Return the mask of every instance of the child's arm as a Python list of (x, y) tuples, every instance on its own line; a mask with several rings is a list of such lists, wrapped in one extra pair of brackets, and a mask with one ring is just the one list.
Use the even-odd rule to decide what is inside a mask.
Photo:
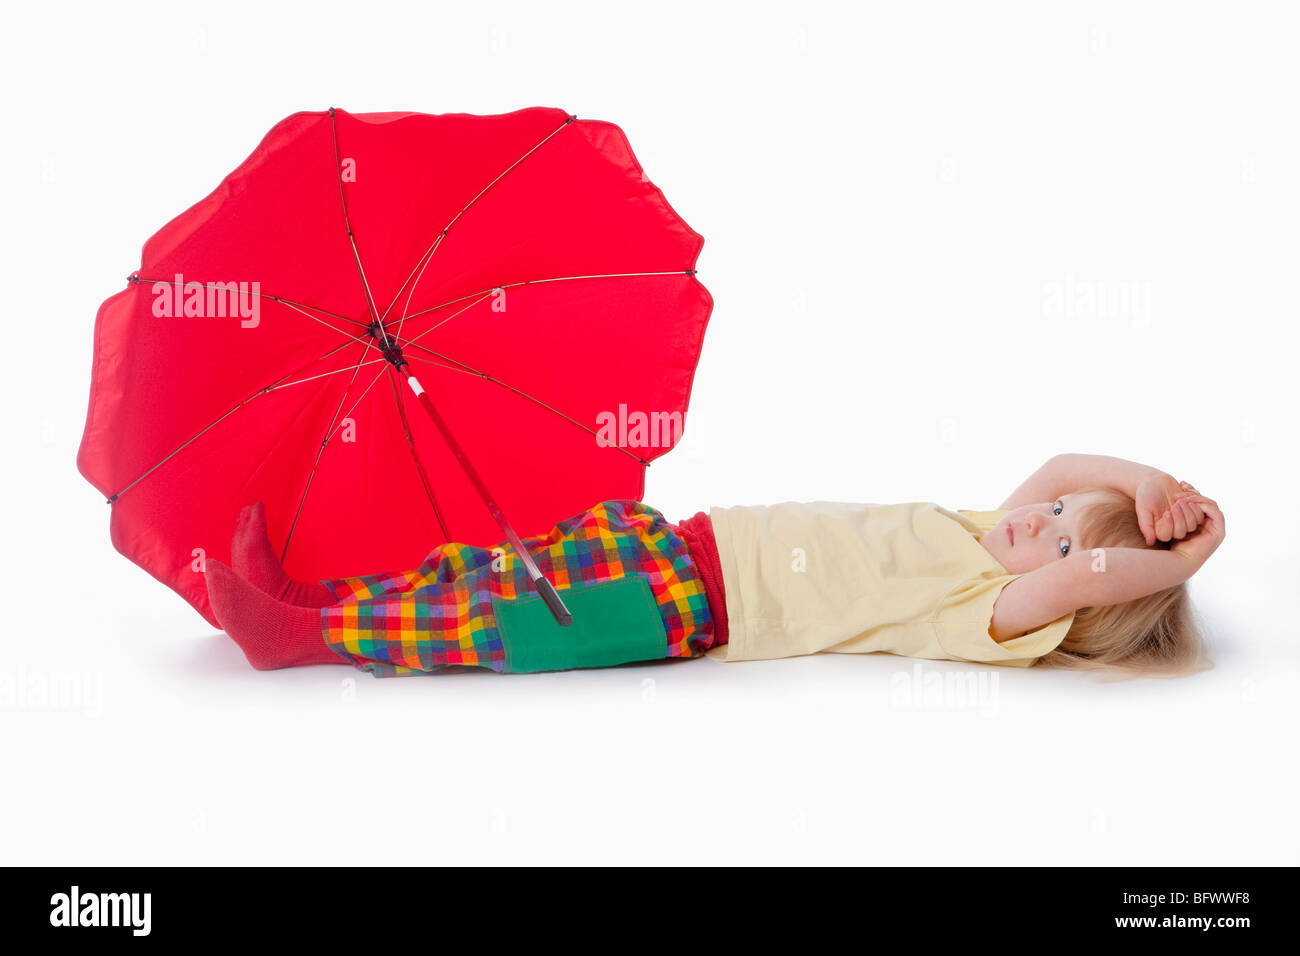
[(1000, 510), (1012, 510), (1022, 505), (1053, 501), (1062, 495), (1089, 486), (1113, 488), (1135, 498), (1137, 491), (1144, 479), (1165, 474), (1159, 470), (1136, 462), (1107, 456), (1068, 453), (1053, 456), (1019, 486), (1002, 505)]
[(1038, 628), (1080, 608), (1107, 606), (1127, 602), (1181, 584), (1199, 569), (1224, 539), (1224, 519), (1221, 511), (1213, 500), (1197, 495), (1192, 497), (1205, 516), (1198, 530), (1169, 549), (1108, 548), (1077, 552), (1023, 575), (1004, 587), (995, 604), (989, 631), (996, 641), (1003, 642)]
[(1106, 456), (1067, 453), (1054, 456), (1021, 484), (1001, 506), (1000, 510), (1012, 510), (1023, 505), (1052, 501), (1067, 493), (1091, 486), (1110, 488), (1121, 492), (1134, 499), (1140, 526), (1148, 543), (1181, 538), (1195, 530), (1202, 516), (1199, 508), (1193, 507), (1187, 515), (1175, 506), (1177, 493), (1191, 489), (1159, 469), (1124, 459)]

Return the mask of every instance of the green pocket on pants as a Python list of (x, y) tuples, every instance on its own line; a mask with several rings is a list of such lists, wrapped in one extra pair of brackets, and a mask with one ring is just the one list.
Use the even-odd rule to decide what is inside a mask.
[(511, 600), (493, 597), (494, 612), (506, 653), (505, 672), (516, 673), (611, 666), (630, 662), (665, 658), (666, 654), (666, 629), (647, 582), (637, 574), (630, 574), (616, 580), (577, 585), (557, 591), (574, 618), (568, 627), (559, 626), (540, 596), (535, 594)]

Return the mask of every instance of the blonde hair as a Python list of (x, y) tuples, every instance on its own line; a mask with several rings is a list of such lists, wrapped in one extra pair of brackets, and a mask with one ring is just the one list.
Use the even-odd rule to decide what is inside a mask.
[[(1059, 646), (1038, 660), (1037, 666), (1099, 670), (1112, 677), (1158, 676), (1163, 677), (1185, 676), (1212, 667), (1206, 648), (1203, 633), (1192, 608), (1186, 582), (1147, 596), (1112, 606), (1082, 608), (1076, 611), (1071, 627)], [(1170, 548), (1169, 541), (1147, 546), (1137, 519), (1134, 500), (1124, 493), (1107, 488), (1091, 487), (1077, 490), (1097, 497), (1088, 505), (1079, 525), (1080, 545), (1089, 549), (1103, 547)]]

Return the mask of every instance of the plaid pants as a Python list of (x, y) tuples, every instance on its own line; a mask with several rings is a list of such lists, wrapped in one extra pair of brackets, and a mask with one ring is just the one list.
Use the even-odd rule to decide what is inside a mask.
[[(451, 665), (468, 665), (507, 671), (507, 651), (495, 617), (493, 598), (509, 599), (534, 593), (526, 571), (507, 544), (488, 549), (450, 542), (434, 549), (417, 570), (324, 581), (340, 602), (321, 609), (323, 636), (328, 647), (359, 668), (383, 677), (437, 671)], [(635, 500), (608, 500), (555, 525), (549, 533), (522, 539), (526, 548), (563, 597), (565, 588), (638, 575), (646, 580), (666, 631), (666, 657), (697, 657), (714, 644), (714, 627), (702, 580), (685, 543), (660, 512)]]

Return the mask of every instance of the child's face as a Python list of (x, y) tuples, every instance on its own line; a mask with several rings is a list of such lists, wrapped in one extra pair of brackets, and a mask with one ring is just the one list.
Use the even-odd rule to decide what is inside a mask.
[(1070, 493), (1050, 502), (1022, 506), (1006, 514), (992, 529), (980, 538), (980, 542), (998, 562), (1012, 574), (1026, 573), (1062, 559), (1082, 546), (1078, 531), (1079, 521), (1085, 511), (1099, 497), (1094, 493)]

